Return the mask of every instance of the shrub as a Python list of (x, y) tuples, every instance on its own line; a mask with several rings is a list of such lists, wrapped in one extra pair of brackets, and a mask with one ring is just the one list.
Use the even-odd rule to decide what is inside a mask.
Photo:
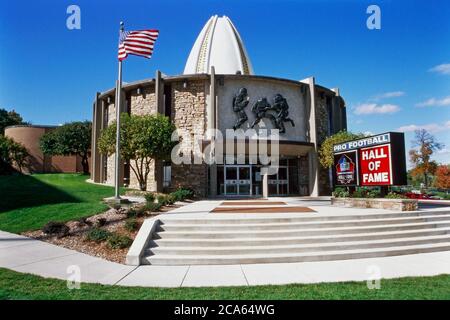
[(334, 195), (335, 197), (340, 198), (349, 197), (349, 193), (346, 188), (338, 187), (334, 190)]
[(167, 196), (168, 195), (160, 195), (157, 197), (157, 201), (161, 206), (165, 206), (168, 205), (169, 200)]
[(401, 194), (393, 192), (389, 192), (385, 197), (385, 198), (390, 199), (407, 199), (407, 197)]
[(144, 209), (152, 212), (158, 212), (160, 209), (162, 205), (160, 203), (156, 203), (154, 202), (152, 203), (148, 203), (146, 204)]
[(96, 222), (96, 227), (101, 227), (105, 225), (107, 221), (105, 218), (98, 218)]
[(86, 239), (90, 241), (99, 242), (105, 241), (111, 236), (111, 232), (108, 231), (104, 229), (101, 229), (96, 227), (94, 228), (93, 228), (86, 233)]
[(135, 231), (139, 228), (139, 224), (138, 221), (134, 218), (130, 218), (126, 220), (125, 225), (125, 229), (131, 232)]
[(147, 193), (145, 194), (145, 198), (147, 203), (153, 203), (155, 200), (155, 194), (152, 192)]
[(126, 214), (128, 219), (129, 218), (134, 218), (143, 216), (144, 212), (143, 208), (131, 208)]
[(355, 190), (351, 195), (352, 198), (377, 198), (381, 197), (381, 196), (380, 192), (376, 189), (369, 189), (363, 188), (359, 188)]
[(43, 227), (42, 231), (46, 234), (56, 235), (60, 236), (64, 236), (68, 234), (70, 230), (70, 228), (64, 223), (60, 222), (50, 221)]
[(171, 194), (175, 199), (175, 201), (184, 201), (184, 200), (193, 198), (194, 194), (194, 193), (191, 189), (183, 188), (179, 188), (179, 189), (171, 193)]
[(115, 249), (122, 249), (130, 247), (133, 241), (132, 239), (126, 236), (114, 233), (108, 237), (107, 242), (110, 248)]

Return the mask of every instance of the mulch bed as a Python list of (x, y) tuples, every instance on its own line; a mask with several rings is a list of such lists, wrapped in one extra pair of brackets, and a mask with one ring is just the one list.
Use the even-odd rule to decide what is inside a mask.
[(140, 227), (144, 220), (152, 216), (158, 215), (162, 212), (167, 212), (179, 207), (179, 205), (173, 205), (161, 208), (161, 212), (157, 212), (140, 217), (136, 217), (139, 227), (136, 231), (131, 232), (124, 228), (127, 219), (127, 215), (115, 209), (110, 209), (106, 212), (89, 217), (86, 220), (92, 223), (92, 226), (82, 225), (77, 221), (70, 221), (65, 224), (70, 228), (69, 235), (62, 237), (58, 237), (54, 235), (49, 235), (45, 234), (40, 230), (24, 232), (22, 235), (57, 245), (63, 247), (118, 263), (125, 263), (125, 259), (129, 248), (121, 249), (111, 249), (106, 242), (102, 242), (98, 243), (93, 241), (89, 241), (85, 239), (86, 233), (95, 225), (98, 220), (102, 218), (106, 220), (106, 224), (100, 228), (123, 235), (127, 236), (134, 240)]
[(220, 204), (221, 206), (248, 205), (286, 205), (286, 203), (285, 202), (277, 201), (225, 201)]
[(307, 207), (286, 206), (284, 207), (235, 207), (231, 208), (223, 207), (217, 207), (210, 212), (214, 213), (292, 213), (313, 212), (317, 212)]

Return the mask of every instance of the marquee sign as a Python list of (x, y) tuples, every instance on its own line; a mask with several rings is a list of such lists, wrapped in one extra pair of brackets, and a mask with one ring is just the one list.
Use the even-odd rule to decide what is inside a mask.
[(334, 185), (339, 186), (379, 186), (402, 185), (406, 185), (406, 161), (405, 156), (404, 133), (399, 133), (391, 132), (352, 141), (337, 144), (333, 146), (334, 156), (334, 166), (333, 171)]

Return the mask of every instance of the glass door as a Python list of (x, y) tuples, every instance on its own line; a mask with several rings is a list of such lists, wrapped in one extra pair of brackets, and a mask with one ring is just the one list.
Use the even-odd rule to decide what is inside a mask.
[(286, 166), (281, 166), (278, 168), (278, 172), (277, 174), (269, 175), (268, 178), (268, 187), (269, 195), (281, 195), (281, 196), (290, 194), (289, 193), (288, 174), (288, 167)]
[(246, 166), (230, 165), (232, 166), (225, 166), (224, 175), (224, 181), (225, 189), (224, 195), (252, 195), (252, 167), (248, 165)]

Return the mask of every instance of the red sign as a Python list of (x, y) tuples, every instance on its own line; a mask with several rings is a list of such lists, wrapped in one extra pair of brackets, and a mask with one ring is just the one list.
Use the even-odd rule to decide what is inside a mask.
[(383, 146), (378, 146), (360, 149), (360, 177), (361, 175), (360, 184), (363, 186), (369, 186), (392, 185), (391, 157), (390, 150), (390, 145), (381, 145)]

